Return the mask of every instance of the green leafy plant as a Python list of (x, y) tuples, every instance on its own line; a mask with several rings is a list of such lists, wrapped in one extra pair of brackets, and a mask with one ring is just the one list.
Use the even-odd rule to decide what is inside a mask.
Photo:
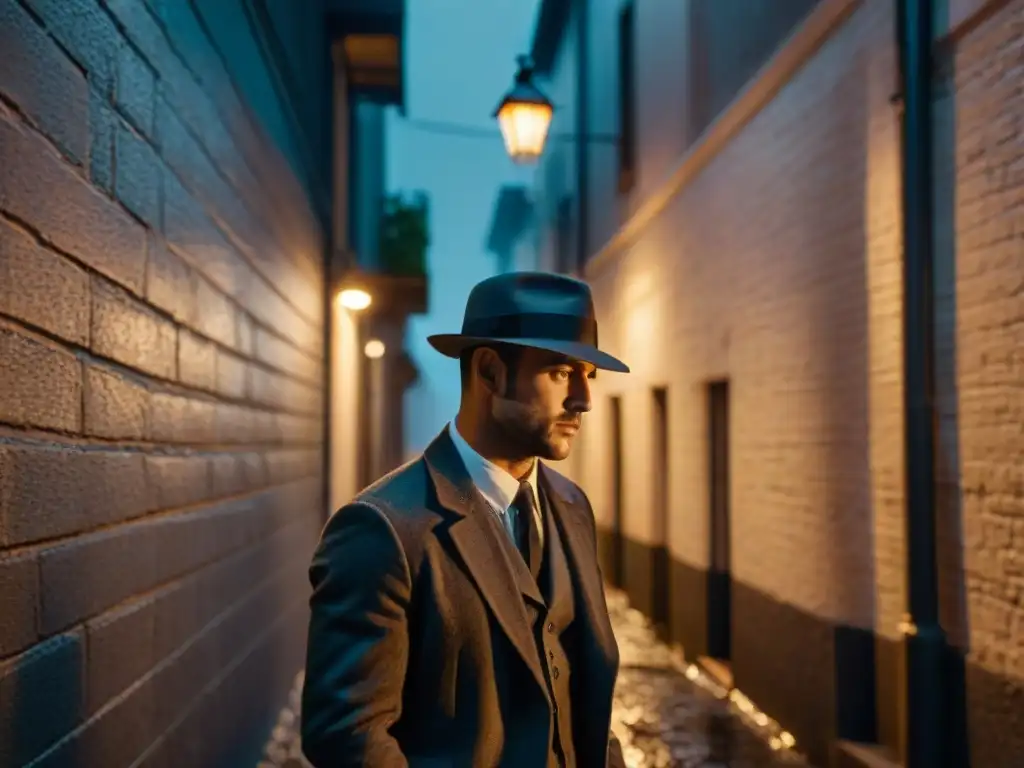
[(420, 276), (426, 274), (426, 253), (429, 242), (429, 198), (424, 191), (416, 191), (408, 201), (403, 193), (385, 197), (381, 218), (380, 248), (381, 262), (388, 273), (404, 276)]

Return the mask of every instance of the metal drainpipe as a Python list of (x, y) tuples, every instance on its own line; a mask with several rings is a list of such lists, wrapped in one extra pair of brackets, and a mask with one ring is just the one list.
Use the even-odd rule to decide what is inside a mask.
[(330, 42), (331, 38), (327, 35), (324, 63), (329, 76), (323, 91), (322, 157), (329, 159), (330, 174), (327, 186), (327, 211), (321, 222), (325, 236), (323, 240), (322, 303), (323, 319), (322, 352), (323, 367), (322, 376), (322, 420), (321, 430), (322, 450), (321, 515), (327, 516), (330, 504), (331, 448), (330, 442), (332, 411), (331, 395), (332, 379), (330, 354), (333, 341), (333, 319), (332, 314), (333, 292), (333, 268), (334, 228), (335, 162), (334, 151), (335, 69)]
[(322, 385), (323, 389), (322, 414), (322, 470), (323, 474), (321, 487), (322, 497), (321, 515), (325, 516), (331, 513), (331, 482), (332, 450), (331, 446), (333, 407), (331, 395), (333, 382), (332, 357), (331, 353), (334, 340), (333, 305), (333, 257), (331, 245), (333, 238), (327, 238), (326, 255), (324, 267), (323, 288), (323, 315), (324, 319), (322, 352), (323, 360)]
[(588, 95), (589, 70), (588, 21), (588, 0), (581, 0), (576, 3), (577, 10), (577, 29), (576, 138), (577, 193), (578, 207), (577, 214), (576, 273), (582, 280), (588, 255), (589, 211), (589, 162), (588, 139), (589, 134)]
[(933, 127), (932, 116), (933, 26), (931, 0), (895, 0), (899, 86), (902, 103), (899, 108), (902, 173), (904, 313), (904, 376), (906, 501), (907, 613), (904, 624), (906, 705), (904, 739), (906, 768), (940, 768), (949, 754), (947, 748), (945, 662), (947, 643), (939, 618), (935, 499), (934, 329), (933, 294)]

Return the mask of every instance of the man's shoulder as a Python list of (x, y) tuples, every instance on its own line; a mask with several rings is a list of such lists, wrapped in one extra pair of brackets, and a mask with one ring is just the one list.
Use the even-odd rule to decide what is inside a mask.
[(420, 455), (386, 474), (359, 492), (353, 500), (354, 503), (365, 503), (371, 506), (376, 504), (391, 508), (397, 511), (413, 512), (426, 508), (431, 480), (423, 456)]
[(356, 507), (370, 508), (383, 518), (405, 546), (419, 538), (438, 521), (439, 517), (430, 502), (432, 482), (423, 457), (419, 456), (385, 475), (358, 493), (351, 501), (335, 512), (332, 518), (343, 516), (347, 510)]
[(541, 462), (544, 477), (549, 484), (552, 490), (565, 500), (577, 504), (588, 504), (589, 500), (582, 488), (575, 482), (555, 469), (549, 463)]

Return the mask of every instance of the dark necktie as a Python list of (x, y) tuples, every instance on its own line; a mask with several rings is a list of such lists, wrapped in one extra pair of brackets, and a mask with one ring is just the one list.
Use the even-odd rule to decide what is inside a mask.
[(539, 580), (539, 576), (542, 557), (542, 546), (537, 520), (535, 499), (531, 484), (527, 481), (522, 481), (514, 501), (517, 512), (518, 546), (523, 558), (535, 580)]

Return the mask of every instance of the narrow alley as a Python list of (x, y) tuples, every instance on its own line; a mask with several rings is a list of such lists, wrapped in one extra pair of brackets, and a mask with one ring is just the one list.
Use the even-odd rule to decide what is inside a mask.
[[(808, 766), (796, 750), (786, 746), (792, 739), (735, 692), (731, 695), (693, 665), (688, 665), (657, 639), (648, 619), (630, 606), (624, 592), (613, 590), (608, 593), (609, 609), (620, 650), (620, 670), (613, 711), (613, 730), (622, 744), (628, 768), (776, 768), (780, 766)], [(298, 726), (301, 684), (300, 674), (257, 768), (310, 768), (301, 754)]]
[[(450, 764), (473, 751), (477, 768), (534, 762), (544, 749), (584, 768), (600, 765), (610, 716), (630, 767), (1024, 768), (1024, 0), (0, 0), (0, 768), (309, 768), (299, 745), (301, 692), (306, 681), (306, 748), (319, 768), (349, 761), (394, 768), (337, 700), (379, 708), (391, 690), (412, 690), (394, 741)], [(365, 626), (392, 604), (405, 607), (406, 634), (390, 629), (364, 654)], [(422, 653), (405, 675), (364, 695), (365, 680), (385, 680), (408, 637)], [(621, 666), (598, 598), (603, 577)], [(497, 515), (474, 520), (481, 498)], [(435, 716), (461, 724), (439, 734)], [(411, 471), (369, 490), (400, 466)]]

